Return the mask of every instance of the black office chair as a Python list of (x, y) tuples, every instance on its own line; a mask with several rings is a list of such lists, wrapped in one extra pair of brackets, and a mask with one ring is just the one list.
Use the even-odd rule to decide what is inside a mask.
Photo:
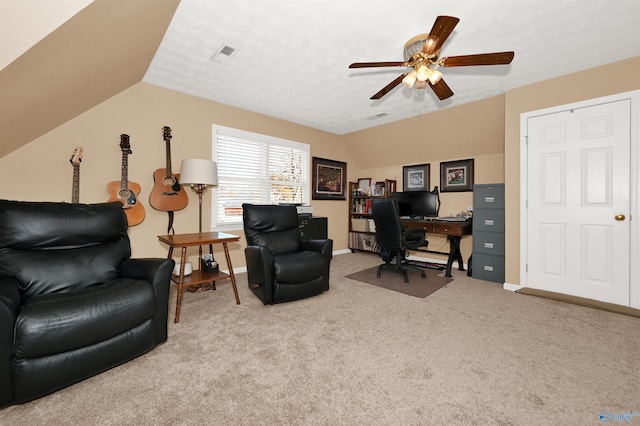
[[(422, 278), (426, 278), (426, 274), (424, 270), (418, 267), (407, 264), (405, 252), (409, 249), (415, 250), (419, 247), (429, 245), (425, 238), (425, 230), (417, 228), (411, 229), (406, 229), (400, 218), (398, 202), (393, 198), (380, 198), (372, 200), (372, 211), (376, 228), (376, 238), (380, 251), (381, 256), (385, 262), (378, 267), (377, 276), (381, 276), (382, 271), (390, 269), (403, 274), (405, 282), (409, 282), (407, 271), (410, 269), (418, 270), (421, 274)], [(395, 264), (391, 262), (396, 259)]]

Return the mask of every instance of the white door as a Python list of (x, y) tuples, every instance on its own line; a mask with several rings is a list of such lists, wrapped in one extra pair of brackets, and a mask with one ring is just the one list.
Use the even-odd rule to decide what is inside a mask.
[(631, 142), (630, 99), (590, 106), (527, 118), (528, 143), (527, 148), (527, 258), (526, 263), (527, 285), (533, 288), (629, 306), (630, 298), (630, 151)]

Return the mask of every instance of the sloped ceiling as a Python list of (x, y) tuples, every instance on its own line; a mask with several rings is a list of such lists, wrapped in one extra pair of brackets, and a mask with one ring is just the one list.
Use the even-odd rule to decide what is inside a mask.
[[(338, 134), (344, 134), (499, 95), (517, 87), (640, 55), (640, 0), (537, 0), (533, 3), (508, 0), (268, 0), (96, 0), (0, 72), (0, 126), (4, 134), (0, 157), (138, 82), (144, 82)], [(348, 69), (351, 62), (402, 61), (403, 44), (411, 37), (429, 31), (438, 14), (460, 17), (460, 21), (440, 52), (444, 56), (515, 50), (513, 64), (500, 66), (444, 68), (445, 79), (455, 95), (441, 102), (429, 90), (421, 101), (414, 98), (415, 90), (399, 86), (378, 101), (368, 99), (406, 69), (402, 68)], [(238, 49), (225, 65), (210, 58), (223, 44)]]
[(180, 0), (96, 0), (0, 71), (0, 127), (3, 135), (0, 147), (0, 158), (142, 80), (177, 8)]

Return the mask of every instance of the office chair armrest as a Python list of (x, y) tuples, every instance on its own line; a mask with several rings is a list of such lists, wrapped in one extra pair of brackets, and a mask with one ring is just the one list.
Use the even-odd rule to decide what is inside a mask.
[(409, 248), (416, 248), (422, 246), (427, 246), (428, 242), (426, 239), (426, 233), (424, 229), (416, 228), (409, 228), (411, 229), (406, 229), (403, 233), (402, 239), (405, 246)]

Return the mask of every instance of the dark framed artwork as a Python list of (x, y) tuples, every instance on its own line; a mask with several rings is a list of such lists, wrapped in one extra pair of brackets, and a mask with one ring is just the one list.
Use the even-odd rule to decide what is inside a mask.
[(346, 180), (347, 164), (343, 162), (314, 157), (312, 159), (312, 199), (317, 200), (346, 200)]
[(424, 164), (407, 166), (403, 166), (403, 192), (412, 191), (428, 191), (430, 186), (430, 164)]
[(466, 159), (457, 161), (443, 162), (440, 163), (440, 192), (457, 192), (472, 191), (474, 182), (474, 159)]

